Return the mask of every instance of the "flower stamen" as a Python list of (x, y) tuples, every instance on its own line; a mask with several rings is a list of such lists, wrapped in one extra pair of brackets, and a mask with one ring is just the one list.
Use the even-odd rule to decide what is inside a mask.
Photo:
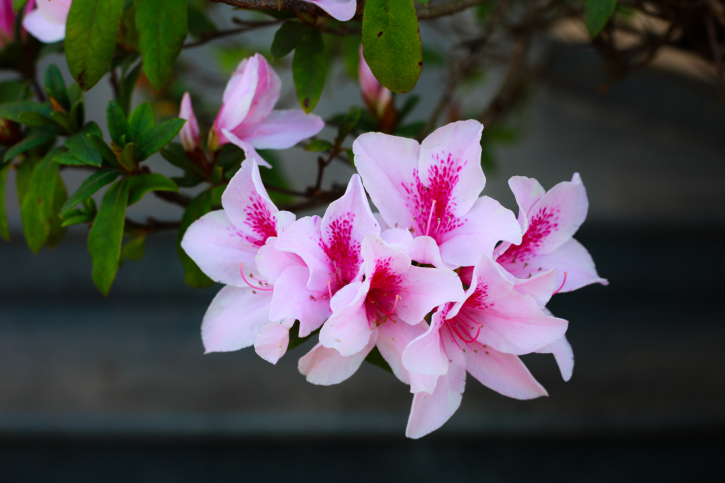
[[(273, 288), (265, 288), (252, 285), (247, 279), (244, 274), (243, 269), (243, 264), (239, 262), (239, 266), (240, 274), (244, 282), (250, 287), (256, 290), (267, 291), (272, 291), (275, 289)], [(259, 283), (261, 286), (263, 282), (259, 281)], [(267, 285), (269, 284), (265, 283), (263, 284)]]

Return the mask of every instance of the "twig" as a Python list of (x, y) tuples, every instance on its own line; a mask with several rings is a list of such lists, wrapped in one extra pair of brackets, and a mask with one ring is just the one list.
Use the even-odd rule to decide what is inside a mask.
[(185, 49), (195, 48), (216, 39), (235, 35), (262, 28), (278, 24), (282, 21), (280, 20), (275, 20), (254, 22), (242, 21), (235, 19), (235, 23), (242, 24), (242, 26), (238, 28), (217, 31), (203, 35), (200, 39), (186, 44), (182, 47)]
[(154, 191), (154, 195), (161, 199), (169, 202), (183, 207), (187, 207), (191, 202), (191, 198), (185, 195), (179, 193), (167, 191)]
[(137, 230), (147, 234), (162, 231), (166, 231), (177, 230), (180, 226), (180, 222), (166, 222), (157, 220), (149, 216), (146, 223), (142, 223), (136, 222), (127, 218), (125, 221), (125, 226), (133, 230)]

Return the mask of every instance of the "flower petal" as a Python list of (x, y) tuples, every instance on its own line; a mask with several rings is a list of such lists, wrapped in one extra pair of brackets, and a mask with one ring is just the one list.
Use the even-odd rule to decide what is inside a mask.
[(244, 273), (252, 273), (254, 278), (260, 279), (255, 263), (255, 257), (258, 247), (254, 244), (249, 242), (247, 237), (230, 221), (223, 210), (219, 210), (208, 213), (191, 224), (184, 235), (181, 245), (184, 250), (207, 276), (216, 282), (239, 287), (247, 287), (241, 276), (239, 263), (243, 264)]
[(502, 240), (520, 243), (521, 237), (521, 229), (513, 213), (491, 198), (486, 196), (477, 199), (470, 211), (466, 215), (463, 223), (444, 235), (440, 244), (441, 258), (451, 267), (470, 266), (476, 264), (482, 253), (491, 256), (496, 243)]
[(422, 437), (441, 427), (455, 412), (459, 408), (465, 387), (466, 370), (458, 364), (451, 364), (447, 374), (439, 377), (433, 394), (422, 392), (415, 394), (406, 430), (406, 436), (415, 439)]
[(402, 357), (402, 361), (406, 369), (414, 373), (424, 375), (443, 375), (447, 373), (449, 364), (449, 360), (444, 351), (441, 339), (440, 329), (445, 321), (445, 316), (446, 312), (440, 306), (437, 312), (433, 313), (432, 322), (427, 331), (419, 336), (408, 344), (403, 353)]
[(189, 93), (187, 91), (182, 98), (180, 109), (179, 118), (187, 120), (180, 132), (180, 138), (185, 151), (194, 151), (200, 144), (199, 126), (194, 112)]
[(469, 373), (485, 386), (506, 396), (522, 400), (535, 398), (548, 395), (545, 389), (531, 374), (524, 364), (517, 356), (500, 352), (489, 347), (484, 349), (479, 349), (475, 352), (470, 350), (465, 353), (466, 367)]
[(254, 56), (242, 61), (237, 69), (228, 82), (223, 95), (223, 103), (215, 121), (214, 127), (219, 137), (219, 142), (223, 144), (230, 140), (224, 130), (233, 131), (245, 120), (251, 106), (258, 84), (259, 59)]
[(334, 349), (328, 348), (319, 343), (308, 353), (299, 360), (298, 367), (301, 374), (305, 375), (308, 382), (319, 385), (328, 385), (337, 384), (344, 381), (353, 375), (359, 368), (375, 345), (377, 337), (377, 331), (373, 331), (368, 343), (361, 351), (347, 357), (340, 355), (340, 353)]
[(201, 329), (202, 339), (206, 352), (219, 352), (234, 351), (253, 345), (261, 328), (270, 322), (269, 315), (269, 306), (272, 296), (271, 292), (264, 292), (256, 291), (250, 288), (241, 288), (226, 286), (215, 296), (204, 317)]
[(260, 247), (255, 257), (256, 265), (262, 279), (273, 285), (286, 269), (293, 266), (297, 266), (306, 267), (301, 258), (294, 254), (276, 249), (277, 237), (270, 237), (264, 246)]
[(354, 282), (344, 287), (336, 293), (331, 301), (331, 307), (334, 313), (323, 326), (320, 332), (319, 342), (326, 347), (337, 350), (343, 356), (349, 356), (357, 353), (366, 347), (375, 328), (369, 324), (364, 303), (371, 283), (367, 280), (363, 282)]
[(355, 0), (302, 0), (316, 5), (328, 13), (337, 20), (342, 21), (348, 21), (355, 15), (357, 4)]
[(432, 309), (446, 302), (454, 302), (462, 300), (465, 296), (461, 282), (456, 273), (449, 269), (425, 268), (411, 266), (404, 276), (404, 280), (400, 290), (401, 297), (396, 308), (396, 313), (402, 320), (411, 324), (415, 324), (424, 318)]
[(537, 351), (539, 353), (552, 353), (554, 356), (564, 381), (568, 381), (572, 378), (574, 363), (574, 356), (572, 347), (565, 336), (560, 339)]
[(510, 178), (508, 183), (514, 195), (520, 210), (519, 215), (519, 221), (524, 223), (521, 226), (524, 232), (528, 226), (528, 214), (536, 203), (538, 202), (545, 193), (545, 191), (538, 181), (532, 178), (521, 176), (514, 176)]
[(255, 94), (247, 115), (242, 126), (257, 124), (268, 116), (276, 104), (279, 98), (281, 89), (281, 81), (279, 77), (263, 56), (259, 54), (255, 54), (258, 64), (257, 74), (258, 78)]
[(408, 371), (403, 365), (402, 356), (405, 349), (411, 342), (426, 331), (427, 327), (424, 322), (414, 325), (399, 323), (389, 320), (378, 327), (378, 331), (377, 346), (383, 358), (387, 361), (396, 377), (405, 384), (410, 384), (411, 380)]
[(265, 360), (275, 365), (286, 352), (289, 341), (289, 331), (294, 323), (294, 319), (285, 319), (278, 323), (270, 323), (263, 326), (255, 339), (254, 345), (256, 353)]
[(306, 114), (301, 110), (274, 110), (264, 119), (256, 123), (246, 123), (238, 129), (233, 131), (234, 135), (248, 143), (257, 149), (284, 149), (289, 148), (301, 141), (317, 134), (324, 128), (324, 122), (319, 116), (312, 114)]
[(540, 307), (544, 307), (549, 301), (554, 292), (558, 286), (556, 283), (558, 274), (556, 270), (535, 272), (535, 275), (525, 279), (520, 279), (515, 282), (515, 290), (520, 293), (532, 296)]
[(240, 148), (244, 151), (246, 159), (256, 161), (260, 165), (268, 168), (272, 167), (267, 161), (263, 159), (250, 143), (245, 140), (241, 139), (226, 129), (222, 129), (222, 132), (227, 140)]
[(330, 301), (327, 292), (313, 291), (307, 288), (307, 282), (309, 278), (309, 268), (302, 266), (292, 266), (285, 270), (275, 283), (273, 296), (270, 308), (270, 317), (273, 321), (288, 318), (300, 320), (299, 337), (305, 337), (321, 326), (331, 316)]
[(483, 126), (479, 121), (467, 120), (448, 124), (431, 133), (421, 144), (419, 166), (420, 181), (428, 188), (438, 202), (437, 212), (443, 209), (442, 203), (446, 203), (450, 213), (457, 218), (463, 217), (471, 208), (485, 186), (485, 178), (481, 165), (481, 146), (480, 142)]
[(22, 23), (24, 28), (33, 36), (42, 42), (47, 43), (55, 43), (65, 38), (65, 21), (61, 22), (57, 22), (49, 20), (41, 13), (40, 9), (35, 9), (24, 16)]
[(365, 133), (357, 138), (353, 144), (355, 164), (362, 178), (366, 190), (390, 228), (398, 228), (409, 229), (413, 224), (413, 215), (411, 211), (414, 207), (408, 205), (408, 194), (405, 187), (416, 181), (414, 173), (417, 168), (420, 146), (415, 140), (378, 133)]
[(440, 249), (437, 243), (432, 237), (426, 236), (418, 236), (412, 240), (404, 251), (414, 260), (421, 264), (432, 265), (438, 268), (458, 268), (455, 266), (448, 266), (442, 259)]
[(296, 221), (278, 237), (275, 248), (299, 256), (310, 270), (310, 278), (307, 284), (308, 288), (317, 291), (327, 290), (328, 281), (334, 281), (334, 269), (331, 265), (329, 258), (322, 247), (321, 232), (321, 219), (317, 216), (304, 217)]

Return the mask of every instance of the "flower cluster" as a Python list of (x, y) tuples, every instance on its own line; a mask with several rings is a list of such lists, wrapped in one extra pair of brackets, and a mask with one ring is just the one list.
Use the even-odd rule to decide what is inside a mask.
[[(603, 284), (587, 251), (572, 237), (586, 216), (588, 204), (585, 189), (578, 175), (546, 192), (535, 179), (514, 176), (509, 183), (519, 205), (519, 217), (488, 196), (480, 196), (486, 181), (480, 162), (482, 125), (474, 120), (444, 125), (421, 142), (379, 133), (361, 134), (352, 146), (359, 175), (353, 176), (343, 197), (330, 204), (324, 216), (295, 217), (292, 213), (277, 210), (264, 189), (256, 159), (246, 159), (222, 196), (223, 210), (208, 213), (189, 227), (181, 246), (209, 277), (226, 285), (213, 300), (202, 322), (202, 339), (207, 352), (236, 350), (253, 345), (261, 357), (274, 364), (286, 353), (291, 329), (297, 321), (299, 338), (319, 333), (319, 342), (299, 360), (299, 370), (312, 384), (337, 384), (352, 376), (375, 347), (400, 381), (409, 385), (414, 397), (406, 434), (416, 439), (442, 426), (460, 406), (467, 372), (487, 387), (512, 398), (529, 399), (547, 394), (517, 356), (534, 352), (553, 352), (565, 379), (571, 376), (574, 355), (565, 337), (568, 322), (552, 315), (545, 307), (551, 296), (597, 282)], [(373, 214), (367, 196), (380, 211)]]

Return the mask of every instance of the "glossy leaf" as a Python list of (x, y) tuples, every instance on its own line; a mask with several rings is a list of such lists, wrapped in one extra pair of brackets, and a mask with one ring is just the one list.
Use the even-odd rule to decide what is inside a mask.
[(362, 37), (364, 58), (378, 81), (393, 92), (402, 93), (408, 92), (414, 88), (421, 72), (423, 56), (418, 23), (413, 0), (367, 0), (363, 14)]
[(124, 6), (124, 0), (73, 0), (66, 22), (65, 52), (69, 70), (82, 89), (89, 90), (103, 77), (107, 70), (116, 49), (116, 39)]
[(186, 121), (183, 119), (171, 119), (148, 129), (140, 134), (136, 159), (142, 161), (159, 151), (165, 146), (169, 144), (178, 134)]
[(129, 71), (119, 85), (119, 92), (117, 98), (118, 103), (124, 113), (129, 113), (134, 90), (140, 76), (142, 68), (142, 62)]
[(587, 30), (591, 38), (595, 38), (603, 29), (616, 10), (617, 4), (617, 0), (586, 0), (584, 13), (584, 17)]
[(60, 71), (56, 65), (52, 64), (46, 69), (45, 76), (45, 88), (47, 93), (51, 97), (67, 111), (70, 110), (71, 106), (64, 80)]
[(110, 147), (103, 140), (100, 136), (91, 133), (86, 135), (91, 143), (94, 147), (100, 154), (104, 161), (113, 166), (120, 166), (116, 157), (116, 156)]
[(69, 149), (70, 153), (83, 162), (83, 164), (100, 167), (102, 163), (102, 154), (95, 148), (88, 135), (98, 136), (101, 132), (94, 123), (88, 126), (95, 126), (95, 129), (91, 128), (87, 128), (80, 132), (72, 136), (68, 137), (65, 141), (65, 146)]
[(118, 145), (123, 146), (122, 137), (128, 137), (129, 133), (129, 128), (124, 111), (115, 101), (111, 100), (107, 106), (107, 120), (109, 132), (111, 136), (112, 141)]
[(296, 47), (293, 59), (292, 68), (293, 78), (299, 102), (305, 112), (310, 113), (318, 102), (324, 86), (327, 70), (327, 62), (324, 50), (324, 42), (321, 34), (317, 29), (307, 26), (307, 32)]
[(55, 138), (56, 134), (51, 132), (41, 131), (32, 132), (21, 141), (6, 151), (4, 158), (5, 161), (10, 161), (15, 157), (29, 150), (39, 146)]
[(153, 108), (151, 104), (146, 101), (135, 108), (128, 120), (129, 131), (127, 141), (133, 142), (137, 144), (139, 143), (140, 134), (151, 128), (155, 125), (155, 117)]
[(51, 227), (50, 218), (53, 206), (54, 192), (57, 185), (56, 178), (58, 174), (59, 165), (52, 160), (54, 153), (50, 153), (41, 161), (34, 168), (21, 203), (21, 218), (27, 243), (31, 250), (36, 253), (43, 247), (50, 233)]
[(96, 172), (84, 180), (80, 187), (76, 191), (65, 203), (59, 211), (62, 218), (75, 206), (91, 196), (103, 187), (111, 183), (117, 179), (120, 174), (117, 170), (104, 169)]
[(112, 284), (118, 270), (125, 219), (129, 185), (128, 180), (124, 179), (114, 184), (105, 194), (95, 219), (89, 233), (88, 246), (93, 264), (92, 277), (97, 287), (104, 295), (108, 295)]
[(129, 206), (137, 202), (147, 193), (153, 191), (167, 191), (178, 192), (178, 187), (171, 179), (157, 173), (134, 176), (129, 179), (129, 195), (128, 204)]
[(189, 34), (193, 37), (199, 39), (218, 31), (216, 25), (212, 22), (201, 8), (189, 4), (187, 12)]
[(46, 244), (50, 248), (54, 248), (58, 246), (62, 240), (66, 232), (66, 228), (62, 223), (60, 216), (60, 210), (68, 198), (67, 189), (64, 181), (58, 172), (55, 178), (55, 188), (53, 192), (49, 219), (50, 225), (50, 230)]
[[(189, 159), (181, 144), (177, 143), (171, 143), (160, 151), (161, 155), (170, 163), (186, 172), (194, 174), (203, 178), (206, 175), (201, 167)], [(222, 165), (220, 161), (227, 146), (232, 146), (231, 144), (227, 144), (222, 147), (222, 149), (217, 157), (217, 164)]]
[(51, 109), (49, 104), (42, 104), (34, 102), (20, 101), (15, 102), (9, 102), (0, 104), (0, 118), (8, 119), (17, 122), (21, 122), (18, 116), (22, 113), (30, 111), (39, 113), (45, 115), (50, 115)]
[(180, 53), (187, 34), (187, 0), (136, 0), (134, 4), (136, 8), (136, 27), (140, 35), (139, 44), (143, 57), (143, 68), (146, 75), (153, 87), (159, 90), (166, 84), (172, 73), (174, 62)]
[(284, 22), (276, 32), (271, 47), (271, 55), (273, 59), (281, 59), (295, 49), (302, 39), (309, 31), (309, 26), (298, 21), (289, 20)]

